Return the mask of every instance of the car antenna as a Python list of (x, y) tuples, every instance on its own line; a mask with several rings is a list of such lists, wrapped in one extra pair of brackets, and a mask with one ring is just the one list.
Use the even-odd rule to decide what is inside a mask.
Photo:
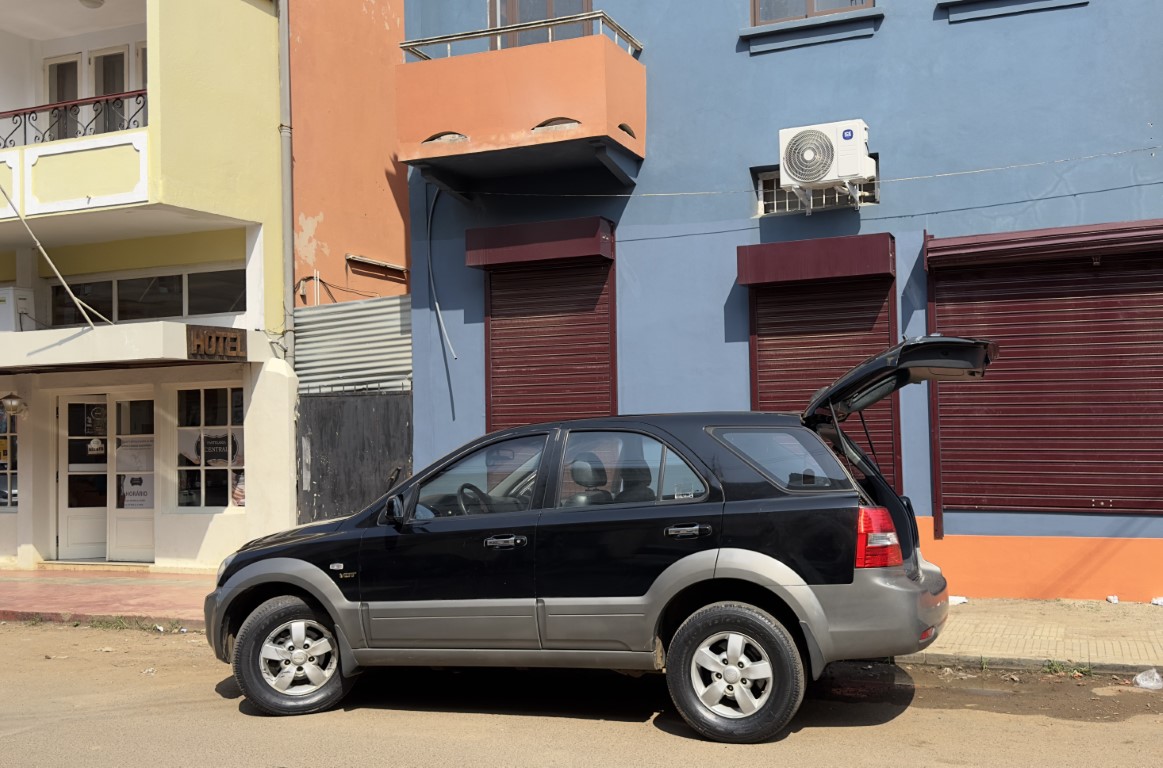
[(398, 465), (399, 466), (394, 467), (390, 474), (387, 482), (387, 486), (389, 491), (393, 488), (402, 470), (402, 467)]

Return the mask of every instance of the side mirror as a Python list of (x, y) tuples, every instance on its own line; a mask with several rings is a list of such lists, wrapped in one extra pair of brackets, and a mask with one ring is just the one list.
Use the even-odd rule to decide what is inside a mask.
[(390, 524), (399, 527), (404, 524), (406, 516), (406, 509), (401, 496), (392, 496), (387, 501), (380, 517), (381, 524)]

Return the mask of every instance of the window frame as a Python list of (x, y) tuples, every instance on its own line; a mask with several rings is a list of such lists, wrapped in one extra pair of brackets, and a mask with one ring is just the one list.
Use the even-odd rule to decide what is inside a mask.
[[(659, 435), (642, 430), (611, 428), (589, 427), (578, 429), (564, 429), (551, 495), (546, 498), (543, 507), (544, 512), (568, 512), (606, 508), (623, 508), (698, 503), (707, 501), (710, 497), (714, 486), (707, 477), (685, 453), (674, 448), (671, 443)], [(589, 506), (562, 506), (562, 486), (568, 471), (566, 460), (570, 436), (580, 433), (630, 434), (648, 438), (660, 444), (663, 449), (659, 459), (657, 483), (658, 489), (655, 500), (648, 501), (612, 503)], [(669, 453), (674, 453), (703, 484), (703, 494), (696, 496), (679, 499), (663, 499), (662, 494), (665, 472), (666, 459)]]
[(12, 498), (13, 482), (18, 476), (15, 459), (18, 451), (18, 444), (17, 439), (20, 432), (16, 429), (18, 416), (14, 415), (0, 414), (0, 418), (4, 418), (4, 429), (0, 431), (0, 440), (6, 441), (6, 447), (8, 455), (8, 460), (0, 471), (0, 475), (4, 476), (6, 480), (4, 491), (6, 495), (4, 501), (0, 503), (0, 513), (9, 513), (16, 512), (19, 504), (18, 498), (15, 502)]
[[(236, 311), (193, 315), (189, 314), (189, 276), (193, 274), (203, 274), (217, 272), (241, 272), (243, 277), (244, 299), (249, 300), (247, 288), (247, 269), (245, 264), (219, 262), (176, 267), (153, 267), (145, 269), (74, 275), (68, 278), (70, 285), (80, 284), (110, 282), (112, 294), (112, 314), (110, 319), (116, 322), (133, 323), (163, 320), (187, 320), (193, 318), (244, 316), (248, 310), (247, 305)], [(118, 281), (122, 281), (176, 276), (181, 278), (182, 314), (127, 320), (118, 318), (119, 306)], [(55, 311), (53, 290), (62, 286), (61, 282), (54, 278), (49, 281), (49, 327), (65, 328), (82, 326), (83, 322), (60, 324), (53, 323)]]
[[(848, 466), (834, 452), (824, 439), (813, 430), (791, 426), (769, 425), (740, 425), (707, 427), (706, 431), (719, 443), (780, 490), (788, 494), (862, 493), (859, 483), (849, 470)], [(798, 441), (794, 433), (801, 429), (811, 434), (832, 459), (849, 483), (849, 487), (807, 488), (792, 487), (776, 476), (756, 459), (728, 440), (722, 432), (775, 432), (789, 435)]]
[[(241, 382), (200, 382), (192, 386), (177, 385), (173, 390), (173, 400), (174, 414), (170, 429), (172, 436), (172, 466), (174, 474), (173, 490), (172, 507), (179, 513), (202, 512), (209, 510), (246, 510), (245, 496), (241, 504), (236, 504), (233, 499), (236, 484), (234, 474), (241, 473), (245, 495), (246, 451), (247, 433), (245, 425), (247, 408), (249, 404), (245, 385)], [(198, 431), (201, 440), (208, 430), (224, 430), (231, 438), (236, 430), (242, 433), (242, 462), (238, 464), (229, 463), (224, 467), (211, 467), (203, 462), (196, 465), (184, 465), (180, 464), (181, 448), (180, 434), (184, 431)], [(222, 389), (227, 391), (227, 423), (223, 425), (205, 425), (205, 391)], [(206, 504), (206, 486), (205, 475), (208, 470), (227, 471), (227, 497), (225, 505)], [(181, 392), (195, 391), (199, 393), (199, 424), (195, 426), (181, 426), (180, 413)], [(183, 472), (198, 472), (201, 479), (199, 490), (201, 503), (197, 505), (181, 505), (181, 478)], [(241, 423), (235, 423), (233, 419), (232, 391), (237, 389), (241, 392), (243, 417)], [(158, 427), (155, 423), (155, 436)]]
[(875, 0), (849, 0), (854, 3), (860, 2), (845, 8), (822, 10), (816, 10), (816, 0), (804, 0), (805, 8), (805, 14), (772, 19), (762, 19), (760, 15), (761, 0), (751, 0), (751, 12), (752, 25), (757, 27), (830, 15), (858, 10), (862, 10), (875, 7)]
[[(545, 485), (545, 477), (548, 470), (547, 456), (556, 449), (555, 440), (550, 431), (537, 431), (516, 435), (509, 435), (471, 446), (459, 452), (422, 477), (418, 477), (405, 495), (406, 519), (408, 523), (418, 522), (425, 523), (435, 520), (448, 519), (443, 516), (438, 515), (430, 519), (416, 519), (416, 510), (421, 504), (422, 490), (432, 481), (444, 475), (455, 466), (479, 453), (507, 442), (540, 437), (543, 441), (535, 474), (528, 510), (508, 510), (490, 513), (488, 517), (492, 519), (502, 515), (521, 514), (544, 509), (542, 489)], [(465, 515), (456, 517), (482, 517), (482, 515)], [(489, 488), (481, 488), (487, 494), (491, 493)]]
[[(783, 190), (780, 184), (780, 168), (778, 165), (754, 173), (756, 200), (756, 208), (754, 215), (758, 217), (796, 215), (805, 213), (806, 209), (794, 194), (789, 192), (785, 195), (789, 201), (794, 201), (795, 207), (788, 206), (781, 210), (778, 197)], [(813, 200), (812, 212), (851, 209), (853, 205), (851, 198), (846, 192), (830, 189), (810, 189)], [(870, 153), (870, 157), (877, 161), (878, 179), (858, 185), (861, 195), (860, 207), (880, 204), (879, 173), (879, 153)], [(772, 198), (770, 210), (766, 201), (767, 188), (769, 184)], [(828, 200), (829, 192), (836, 196), (834, 203)], [(819, 204), (815, 199), (819, 194)]]

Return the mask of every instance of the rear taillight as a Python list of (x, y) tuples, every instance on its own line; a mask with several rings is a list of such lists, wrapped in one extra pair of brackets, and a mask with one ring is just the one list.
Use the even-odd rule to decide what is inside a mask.
[(857, 541), (855, 563), (855, 568), (870, 568), (896, 566), (902, 565), (902, 556), (898, 536), (889, 511), (883, 507), (860, 507), (857, 525)]

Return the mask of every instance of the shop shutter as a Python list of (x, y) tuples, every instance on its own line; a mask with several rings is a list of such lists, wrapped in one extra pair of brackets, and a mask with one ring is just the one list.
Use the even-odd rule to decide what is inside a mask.
[[(811, 395), (868, 357), (885, 350), (895, 342), (892, 318), (895, 308), (892, 278), (879, 277), (762, 285), (753, 287), (753, 406), (754, 410), (801, 413)], [(897, 397), (893, 396), (865, 411), (865, 418), (880, 468), (890, 483), (899, 489), (899, 432), (896, 419)], [(860, 419), (854, 415), (844, 423), (845, 432), (872, 456)]]
[(613, 285), (614, 273), (612, 262), (604, 260), (492, 269), (489, 273), (487, 320), (487, 397), (489, 430), (495, 430), (536, 422), (611, 415), (616, 412), (614, 364), (615, 354)]
[(1163, 430), (1163, 271), (1157, 256), (1087, 257), (1035, 264), (934, 269), (935, 329), (946, 334), (989, 338), (999, 343), (1000, 355), (981, 383), (939, 385), (936, 401), (939, 441), (936, 450), (940, 508), (947, 510), (1065, 512), (1158, 513), (1163, 495), (1163, 461), (1158, 447)]

